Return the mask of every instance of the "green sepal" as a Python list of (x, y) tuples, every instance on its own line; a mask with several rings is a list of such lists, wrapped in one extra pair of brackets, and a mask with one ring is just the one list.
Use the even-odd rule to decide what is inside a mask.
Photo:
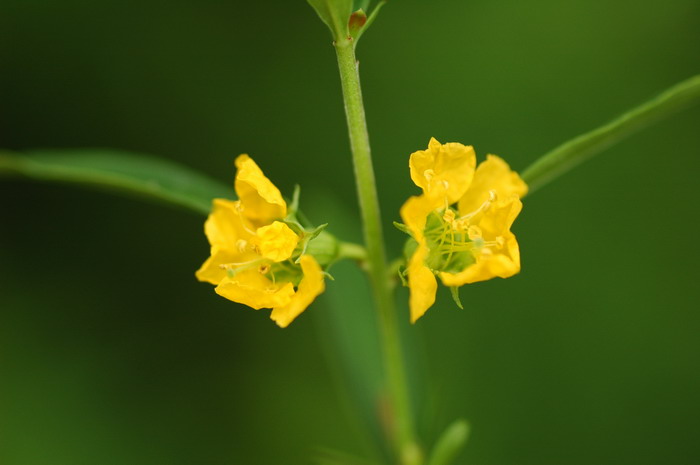
[(405, 242), (403, 251), (405, 259), (406, 259), (407, 263), (416, 250), (418, 246), (418, 243), (412, 238), (410, 238)]
[(307, 250), (309, 245), (311, 241), (317, 237), (328, 225), (327, 223), (321, 225), (310, 230), (304, 228), (301, 242), (297, 245), (297, 249), (301, 249), (299, 255), (295, 261), (297, 264), (300, 262), (301, 256), (307, 254)]
[(408, 282), (405, 276), (407, 272), (407, 268), (404, 266), (402, 266), (398, 268), (398, 275), (402, 283), (403, 288), (404, 287), (408, 287)]
[(475, 262), (474, 256), (471, 252), (464, 251), (453, 253), (445, 257), (439, 253), (432, 254), (428, 257), (427, 261), (433, 269), (449, 273), (460, 273)]
[(450, 290), (452, 298), (455, 303), (459, 308), (463, 310), (464, 308), (461, 302), (461, 300), (459, 294), (459, 287), (455, 286), (450, 286)]
[(411, 233), (407, 226), (402, 223), (401, 223), (394, 221), (393, 224), (396, 228), (402, 232), (411, 236), (413, 235)]
[(353, 0), (307, 0), (310, 5), (316, 12), (320, 18), (330, 29), (335, 41), (349, 37), (348, 25), (348, 21), (353, 11)]
[(313, 256), (322, 267), (326, 267), (338, 259), (339, 253), (339, 242), (336, 237), (326, 231), (319, 230), (317, 234), (312, 237), (310, 237), (303, 247), (301, 255), (307, 254)]

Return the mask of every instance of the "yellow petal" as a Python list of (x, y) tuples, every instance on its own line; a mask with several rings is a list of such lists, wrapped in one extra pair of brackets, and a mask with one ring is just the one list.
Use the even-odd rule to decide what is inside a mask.
[(419, 242), (418, 247), (409, 261), (408, 268), (408, 282), (410, 293), (409, 299), (410, 317), (411, 323), (415, 323), (434, 303), (437, 289), (437, 282), (433, 273), (424, 263), (428, 253), (428, 249), (425, 244)]
[(522, 198), (527, 192), (528, 188), (526, 184), (515, 171), (512, 171), (507, 163), (499, 157), (494, 155), (488, 155), (486, 160), (480, 164), (477, 168), (470, 186), (459, 201), (458, 209), (461, 215), (467, 215), (477, 210), (488, 200), (492, 197), (489, 191), (493, 191), (497, 200), (507, 199), (514, 195)]
[(243, 242), (247, 243), (253, 235), (253, 231), (248, 230), (240, 213), (240, 203), (237, 201), (232, 201), (224, 199), (214, 199), (212, 210), (205, 223), (205, 233), (211, 246), (233, 251), (239, 249)]
[(507, 236), (514, 221), (522, 209), (522, 202), (517, 196), (513, 195), (510, 199), (495, 202), (490, 208), (477, 218), (478, 220), (475, 224), (481, 229), (484, 239), (488, 241), (494, 240), (499, 236)]
[(428, 215), (439, 206), (439, 200), (437, 203), (434, 198), (423, 195), (419, 196), (413, 196), (408, 199), (400, 209), (400, 215), (404, 223), (408, 228), (414, 238), (420, 242), (424, 236), (424, 231)]
[(257, 226), (265, 225), (276, 219), (280, 219), (286, 217), (286, 204), (277, 188), (263, 173), (256, 163), (245, 153), (236, 158), (235, 164), (238, 170), (235, 181), (235, 189), (241, 203), (242, 214)]
[(227, 277), (214, 289), (218, 294), (232, 301), (246, 305), (255, 309), (266, 308), (270, 308), (285, 305), (289, 302), (294, 294), (294, 288), (292, 283), (274, 283), (256, 269), (250, 269), (238, 273), (232, 277)]
[(275, 221), (272, 224), (258, 228), (256, 240), (261, 255), (266, 258), (275, 262), (280, 262), (290, 258), (299, 240), (296, 233), (283, 222)]
[(196, 276), (199, 281), (208, 282), (212, 284), (217, 285), (227, 277), (227, 272), (219, 265), (238, 261), (238, 255), (226, 249), (221, 249), (216, 246), (212, 248), (211, 255), (200, 268), (196, 273)]
[(304, 275), (295, 294), (286, 305), (275, 306), (271, 314), (271, 319), (275, 321), (278, 325), (283, 328), (287, 326), (311, 304), (315, 298), (325, 290), (324, 277), (320, 266), (312, 256), (308, 255), (303, 255), (300, 260), (301, 267)]
[(444, 285), (449, 286), (457, 286), (491, 279), (495, 277), (506, 278), (510, 277), (516, 274), (520, 271), (520, 255), (517, 241), (514, 235), (510, 234), (505, 240), (503, 248), (490, 254), (483, 253), (477, 255), (475, 263), (469, 266), (461, 272), (455, 274), (443, 272), (440, 273), (440, 277)]
[(448, 286), (459, 286), (470, 283), (487, 280), (496, 277), (506, 278), (512, 276), (520, 271), (520, 255), (517, 241), (510, 228), (522, 208), (522, 201), (513, 193), (509, 199), (494, 202), (488, 209), (473, 219), (477, 221), (473, 224), (482, 236), (478, 239), (484, 242), (485, 247), (473, 251), (475, 262), (459, 273), (440, 273), (441, 281)]
[(400, 212), (402, 220), (418, 243), (418, 246), (408, 262), (408, 283), (410, 292), (409, 303), (411, 323), (413, 323), (419, 318), (434, 304), (437, 287), (437, 282), (433, 273), (424, 263), (430, 251), (425, 242), (424, 232), (427, 216), (436, 208), (435, 199), (423, 195), (410, 197), (403, 205)]
[(449, 204), (456, 202), (462, 196), (469, 186), (473, 178), (476, 159), (473, 147), (455, 143), (440, 144), (436, 139), (432, 138), (427, 150), (414, 152), (410, 157), (409, 164), (412, 179), (417, 186), (421, 187), (426, 195), (433, 195), (436, 190), (441, 190), (447, 198)]

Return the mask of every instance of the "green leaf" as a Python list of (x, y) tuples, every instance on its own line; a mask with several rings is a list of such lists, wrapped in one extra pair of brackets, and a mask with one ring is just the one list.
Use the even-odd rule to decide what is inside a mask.
[(464, 445), (469, 435), (469, 424), (463, 419), (458, 419), (448, 426), (440, 437), (432, 450), (426, 465), (448, 465), (453, 462), (457, 455)]
[[(363, 23), (362, 27), (355, 33), (353, 33), (353, 37), (355, 41), (356, 46), (360, 38), (364, 33), (372, 24), (375, 20), (377, 16), (382, 7), (386, 4), (386, 0), (382, 0), (379, 4), (377, 4), (373, 10)], [(366, 8), (363, 10), (366, 11)]]
[(335, 40), (343, 39), (348, 37), (348, 21), (353, 11), (353, 0), (307, 0), (317, 13), (320, 18), (329, 28)]
[(605, 125), (568, 141), (544, 155), (522, 172), (522, 178), (528, 185), (531, 193), (567, 172), (584, 161), (601, 152), (639, 130), (663, 119), (686, 107), (700, 102), (700, 74), (684, 81), (668, 89), (649, 101), (631, 110)]
[(212, 198), (236, 198), (232, 188), (177, 163), (149, 156), (108, 149), (66, 149), (64, 150), (36, 150), (19, 154), (5, 151), (0, 152), (0, 175), (19, 175), (43, 181), (52, 181), (74, 183), (138, 195), (181, 206), (205, 215), (210, 212)]
[(453, 299), (453, 300), (458, 307), (463, 310), (464, 308), (461, 302), (461, 300), (459, 294), (459, 287), (455, 286), (450, 286), (451, 295)]

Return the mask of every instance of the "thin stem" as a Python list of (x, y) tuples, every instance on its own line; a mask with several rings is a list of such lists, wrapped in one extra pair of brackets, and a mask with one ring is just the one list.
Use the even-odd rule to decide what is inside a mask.
[(414, 428), (395, 306), (387, 275), (387, 263), (382, 231), (380, 212), (360, 84), (357, 64), (352, 38), (336, 40), (335, 46), (339, 68), (348, 127), (365, 242), (367, 250), (367, 267), (372, 286), (374, 301), (378, 312), (386, 380), (393, 423), (392, 428), (392, 440), (399, 462), (406, 465), (420, 463), (420, 455), (416, 446)]
[(360, 261), (367, 261), (367, 252), (364, 246), (357, 244), (346, 242), (340, 242), (339, 246), (338, 257), (342, 259), (350, 259)]
[(673, 86), (647, 102), (631, 110), (605, 125), (568, 141), (539, 158), (522, 173), (522, 177), (528, 185), (530, 194), (565, 173), (580, 163), (595, 155), (639, 130), (660, 120), (692, 104), (700, 102), (700, 74)]

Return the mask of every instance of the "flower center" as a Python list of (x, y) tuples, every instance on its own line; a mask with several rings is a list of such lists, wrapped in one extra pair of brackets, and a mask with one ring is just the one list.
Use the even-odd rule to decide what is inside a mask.
[(478, 225), (480, 219), (483, 213), (487, 212), (496, 198), (495, 191), (490, 191), (488, 199), (474, 211), (460, 217), (455, 209), (449, 207), (434, 211), (428, 216), (424, 233), (430, 253), (426, 260), (426, 265), (435, 271), (442, 271), (456, 274), (475, 262), (478, 256), (493, 254), (492, 248), (501, 248), (504, 244), (504, 238), (498, 237), (494, 240), (487, 241), (484, 237), (482, 230)]

